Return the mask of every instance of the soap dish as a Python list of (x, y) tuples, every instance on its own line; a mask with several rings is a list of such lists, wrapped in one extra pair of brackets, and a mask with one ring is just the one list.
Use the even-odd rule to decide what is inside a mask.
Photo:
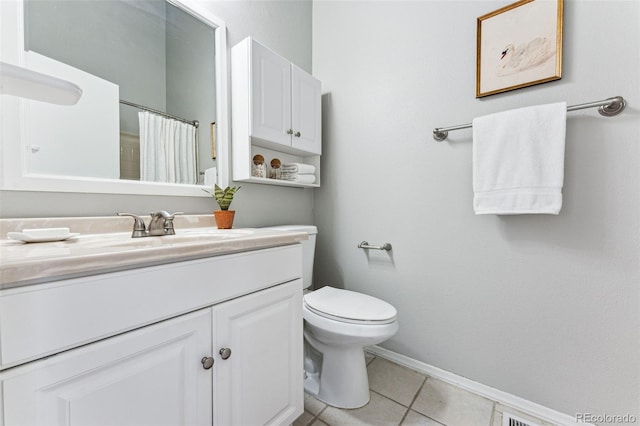
[(37, 229), (25, 229), (21, 232), (9, 232), (7, 235), (8, 238), (29, 243), (42, 242), (62, 241), (81, 235), (78, 233), (70, 233), (68, 228), (39, 228)]

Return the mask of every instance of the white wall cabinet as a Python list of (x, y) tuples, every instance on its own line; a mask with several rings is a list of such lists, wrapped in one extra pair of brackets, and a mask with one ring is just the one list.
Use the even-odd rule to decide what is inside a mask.
[[(23, 330), (22, 340), (34, 340), (52, 333), (62, 335), (47, 345), (62, 344), (78, 337), (73, 333), (85, 319), (79, 313), (88, 306), (111, 312), (112, 324), (99, 324), (101, 334), (94, 334), (88, 343), (49, 355), (41, 348), (28, 344), (38, 350), (38, 359), (33, 360), (28, 351), (19, 351), (21, 358), (7, 356), (10, 367), (2, 366), (0, 384), (3, 412), (0, 422), (3, 426), (32, 424), (65, 425), (113, 424), (124, 425), (271, 425), (290, 424), (303, 412), (302, 318), (301, 247), (295, 245), (139, 269), (0, 291), (0, 307), (18, 304), (23, 316), (37, 325), (24, 327), (8, 309), (0, 333), (11, 344), (16, 333)], [(57, 314), (66, 324), (40, 317), (35, 309), (24, 311), (29, 302), (38, 302), (38, 293), (43, 293), (55, 310), (71, 299), (67, 312), (61, 311)], [(123, 333), (118, 332), (128, 322), (141, 324)], [(120, 284), (130, 285), (130, 292), (119, 293)], [(139, 307), (135, 312), (120, 309), (125, 305)], [(144, 285), (153, 282), (154, 292), (149, 292)], [(267, 266), (276, 272), (259, 273)], [(102, 292), (103, 287), (111, 292), (110, 296)]]
[(292, 63), (291, 68), (291, 102), (292, 108), (291, 119), (292, 141), (291, 143), (293, 148), (306, 152), (319, 155), (322, 153), (321, 140), (321, 82)]
[[(285, 162), (298, 162), (315, 165), (317, 170), (316, 183), (309, 186), (319, 186), (319, 163), (321, 152), (321, 82), (306, 72), (252, 39), (248, 38), (232, 48), (232, 136), (234, 181), (261, 181), (251, 177), (251, 160), (256, 153), (262, 154), (268, 163), (274, 155)], [(292, 184), (272, 179), (262, 179), (261, 183), (281, 184)]]
[[(232, 49), (232, 78), (238, 86), (232, 85), (232, 105), (244, 104), (241, 109), (249, 114), (249, 136), (255, 138), (281, 145), (276, 148), (285, 149), (292, 145), (291, 100), (291, 63), (249, 38), (248, 38)], [(245, 92), (248, 96), (236, 97), (235, 87), (243, 86), (250, 82), (250, 91)]]

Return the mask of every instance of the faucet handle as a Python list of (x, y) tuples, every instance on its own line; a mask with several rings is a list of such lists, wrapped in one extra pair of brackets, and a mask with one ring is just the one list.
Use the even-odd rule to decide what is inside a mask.
[(132, 233), (132, 238), (144, 237), (148, 235), (147, 234), (146, 227), (143, 219), (139, 216), (134, 214), (128, 213), (118, 212), (117, 215), (120, 216), (128, 216), (134, 218), (134, 225)]
[(173, 226), (173, 221), (176, 215), (181, 215), (185, 213), (183, 212), (174, 212), (167, 217), (165, 218), (164, 227), (164, 234), (167, 235), (175, 235), (174, 224)]

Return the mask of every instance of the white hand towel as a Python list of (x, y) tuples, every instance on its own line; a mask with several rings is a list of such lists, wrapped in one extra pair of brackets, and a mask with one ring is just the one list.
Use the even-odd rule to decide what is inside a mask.
[(564, 172), (564, 162), (566, 123), (566, 102), (529, 107), (483, 116), (473, 120), (473, 173), (474, 209), (476, 214), (558, 214), (562, 205), (562, 191)]
[(316, 169), (314, 165), (299, 163), (286, 163), (282, 165), (281, 171), (286, 172), (292, 172), (302, 174), (315, 174)]
[(291, 175), (283, 176), (282, 179), (283, 180), (300, 183), (308, 184), (312, 184), (314, 183), (316, 179), (315, 175), (309, 174), (295, 174)]

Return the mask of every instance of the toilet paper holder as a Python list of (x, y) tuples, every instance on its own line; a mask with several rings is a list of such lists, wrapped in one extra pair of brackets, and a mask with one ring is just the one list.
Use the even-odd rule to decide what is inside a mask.
[(358, 248), (367, 249), (384, 250), (388, 251), (392, 249), (392, 245), (389, 243), (385, 243), (381, 246), (369, 245), (368, 241), (363, 241), (357, 246)]

